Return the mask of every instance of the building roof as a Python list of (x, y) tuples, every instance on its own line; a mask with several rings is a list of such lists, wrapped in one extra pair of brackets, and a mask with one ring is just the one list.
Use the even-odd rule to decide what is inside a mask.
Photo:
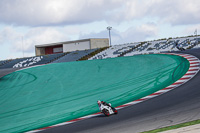
[(65, 44), (73, 43), (80, 42), (91, 41), (93, 39), (109, 39), (107, 38), (90, 38), (88, 39), (84, 39), (71, 41), (61, 42), (53, 43), (45, 44), (35, 45), (35, 47), (42, 47), (55, 46)]

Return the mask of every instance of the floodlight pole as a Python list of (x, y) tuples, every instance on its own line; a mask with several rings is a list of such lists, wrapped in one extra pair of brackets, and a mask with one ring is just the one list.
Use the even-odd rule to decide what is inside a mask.
[(113, 28), (110, 26), (108, 26), (107, 29), (109, 31), (109, 35), (110, 45), (111, 47), (111, 37), (110, 30)]

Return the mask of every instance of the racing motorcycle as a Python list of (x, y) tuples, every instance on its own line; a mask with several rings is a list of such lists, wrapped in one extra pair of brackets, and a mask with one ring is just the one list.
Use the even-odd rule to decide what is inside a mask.
[(117, 114), (118, 112), (114, 107), (113, 108), (109, 102), (109, 104), (103, 101), (98, 100), (97, 102), (99, 107), (99, 109), (105, 116), (109, 116), (113, 114)]

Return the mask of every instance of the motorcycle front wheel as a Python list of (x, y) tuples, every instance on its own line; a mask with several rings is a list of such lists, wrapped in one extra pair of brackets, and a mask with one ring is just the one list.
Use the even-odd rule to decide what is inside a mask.
[(108, 110), (104, 109), (101, 111), (103, 112), (105, 116), (109, 116), (110, 114)]

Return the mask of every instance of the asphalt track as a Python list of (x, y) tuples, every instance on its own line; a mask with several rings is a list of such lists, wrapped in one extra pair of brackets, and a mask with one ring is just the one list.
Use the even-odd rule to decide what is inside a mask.
[(17, 70), (19, 70), (19, 68), (8, 68), (6, 69), (0, 69), (0, 78), (4, 76)]
[[(72, 133), (76, 132), (85, 133), (119, 133), (123, 132), (128, 133), (136, 133), (150, 130), (168, 126), (186, 122), (194, 120), (200, 119), (200, 84), (199, 86), (200, 73), (199, 73), (188, 82), (170, 91), (159, 96), (143, 102), (132, 106), (130, 106), (120, 110), (119, 111), (118, 115), (114, 115), (109, 117), (105, 117), (102, 115), (88, 119), (87, 119), (70, 124), (62, 126), (56, 127), (41, 131), (41, 133)], [(182, 51), (176, 53), (187, 53), (195, 56), (200, 58), (200, 49), (194, 49), (192, 50)]]

